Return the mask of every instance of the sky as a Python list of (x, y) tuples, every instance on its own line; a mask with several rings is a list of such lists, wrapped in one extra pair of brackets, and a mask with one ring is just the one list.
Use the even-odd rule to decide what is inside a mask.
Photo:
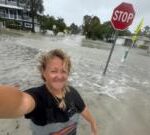
[(120, 4), (123, 2), (131, 3), (133, 6), (135, 10), (135, 17), (131, 25), (130, 27), (129, 25), (129, 30), (134, 31), (136, 27), (139, 23), (142, 18), (144, 18), (144, 26), (149, 25), (150, 27), (150, 0), (123, 0), (125, 1), (119, 0), (44, 0), (44, 7), (45, 9), (44, 13), (45, 15), (49, 14), (51, 16), (64, 18), (65, 23), (69, 26), (73, 22), (78, 25), (82, 25), (83, 23), (83, 16), (85, 15), (96, 16), (100, 18), (101, 23), (111, 20), (111, 18), (114, 8), (115, 8)]

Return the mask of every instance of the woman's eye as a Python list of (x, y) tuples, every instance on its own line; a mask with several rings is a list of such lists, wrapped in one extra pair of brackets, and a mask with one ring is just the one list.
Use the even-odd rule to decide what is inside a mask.
[(65, 70), (61, 71), (64, 73), (67, 73), (67, 71)]
[(54, 73), (58, 72), (55, 70), (50, 71), (53, 73)]

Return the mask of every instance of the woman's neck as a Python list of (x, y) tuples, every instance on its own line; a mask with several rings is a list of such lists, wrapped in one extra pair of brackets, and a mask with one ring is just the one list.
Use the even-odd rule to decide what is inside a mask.
[(59, 98), (63, 98), (63, 94), (62, 90), (60, 90), (56, 89), (58, 90), (54, 89), (47, 84), (46, 85), (46, 86), (49, 92), (54, 96), (58, 97)]

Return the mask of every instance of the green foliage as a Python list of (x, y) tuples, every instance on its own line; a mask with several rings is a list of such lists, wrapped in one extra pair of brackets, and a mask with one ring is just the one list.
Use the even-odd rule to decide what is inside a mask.
[(21, 29), (22, 27), (20, 23), (14, 20), (7, 20), (6, 19), (5, 24), (7, 28), (17, 29)]
[(72, 34), (76, 34), (80, 33), (81, 29), (76, 25), (73, 23), (72, 23), (69, 28), (69, 29), (71, 33)]
[[(114, 28), (112, 26), (110, 21), (106, 21), (108, 22), (104, 22), (102, 26), (102, 30), (103, 40), (104, 38), (107, 42), (111, 42), (115, 39), (113, 39), (115, 32)], [(118, 36), (131, 36), (131, 32), (129, 30), (125, 30), (123, 31), (119, 31)]]
[(43, 0), (18, 0), (22, 3), (25, 3), (25, 7), (26, 9), (30, 9), (32, 12), (32, 9), (35, 14), (36, 16), (37, 12), (42, 13), (44, 11)]
[(146, 25), (148, 26), (145, 26), (142, 32), (142, 36), (143, 35), (150, 38), (150, 26)]
[(87, 38), (93, 39), (94, 40), (98, 39), (102, 39), (101, 28), (101, 24), (99, 18), (96, 16), (92, 16), (94, 17), (86, 15), (85, 17), (84, 15), (83, 22), (84, 22), (83, 25), (83, 33), (86, 37)]
[(85, 15), (83, 19), (83, 35), (85, 35), (87, 37), (90, 31), (90, 25), (92, 17), (87, 15)]
[(66, 27), (66, 25), (63, 18), (58, 18), (55, 22), (56, 28), (58, 32), (64, 32), (64, 31)]
[(144, 45), (140, 45), (137, 47), (145, 50), (149, 49), (148, 48), (148, 46)]
[(131, 36), (132, 33), (127, 29), (128, 30), (121, 31), (120, 30), (118, 35), (121, 36)]
[(104, 22), (102, 25), (102, 32), (103, 40), (104, 38), (107, 42), (111, 42), (113, 39), (112, 38), (115, 32), (115, 31), (112, 26), (110, 21), (106, 21), (108, 22)]
[(6, 19), (4, 19), (0, 17), (0, 21), (2, 22)]
[(52, 16), (50, 16), (46, 15), (48, 16), (42, 15), (44, 16), (38, 16), (38, 22), (40, 22), (41, 28), (43, 30), (48, 30), (46, 29), (50, 30), (53, 30), (53, 26), (55, 23), (55, 18)]
[(38, 12), (41, 13), (44, 11), (43, 0), (21, 0), (22, 3), (23, 1), (26, 5), (25, 6), (26, 9), (30, 9), (31, 13), (32, 21), (32, 32), (35, 32), (34, 24), (34, 20), (37, 15)]
[[(65, 23), (63, 18), (59, 18), (55, 19), (55, 17), (47, 15), (48, 16), (42, 15), (44, 16), (38, 16), (38, 21), (39, 21), (41, 25), (41, 28), (44, 32), (46, 30), (50, 30), (54, 31), (55, 35), (56, 34), (59, 32), (64, 32), (65, 29), (67, 29), (67, 27)], [(55, 24), (56, 28), (55, 29), (53, 28)]]
[[(83, 35), (85, 35), (87, 39), (88, 38), (95, 40), (98, 39), (104, 40), (108, 42), (114, 41), (113, 40), (113, 39), (115, 31), (112, 26), (110, 21), (104, 22), (105, 23), (101, 24), (99, 18), (97, 16), (93, 16), (85, 15), (83, 19)], [(126, 31), (119, 31), (119, 36), (130, 36), (131, 34), (132, 33), (128, 30), (124, 30)]]

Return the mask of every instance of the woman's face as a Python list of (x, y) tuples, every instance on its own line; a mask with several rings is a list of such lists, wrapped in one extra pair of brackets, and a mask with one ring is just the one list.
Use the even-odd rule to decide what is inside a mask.
[(47, 85), (51, 88), (53, 89), (51, 90), (62, 90), (64, 87), (68, 79), (68, 75), (69, 75), (67, 67), (64, 66), (64, 62), (58, 57), (54, 57), (54, 58), (48, 61), (46, 68), (43, 72), (43, 75), (46, 81)]

